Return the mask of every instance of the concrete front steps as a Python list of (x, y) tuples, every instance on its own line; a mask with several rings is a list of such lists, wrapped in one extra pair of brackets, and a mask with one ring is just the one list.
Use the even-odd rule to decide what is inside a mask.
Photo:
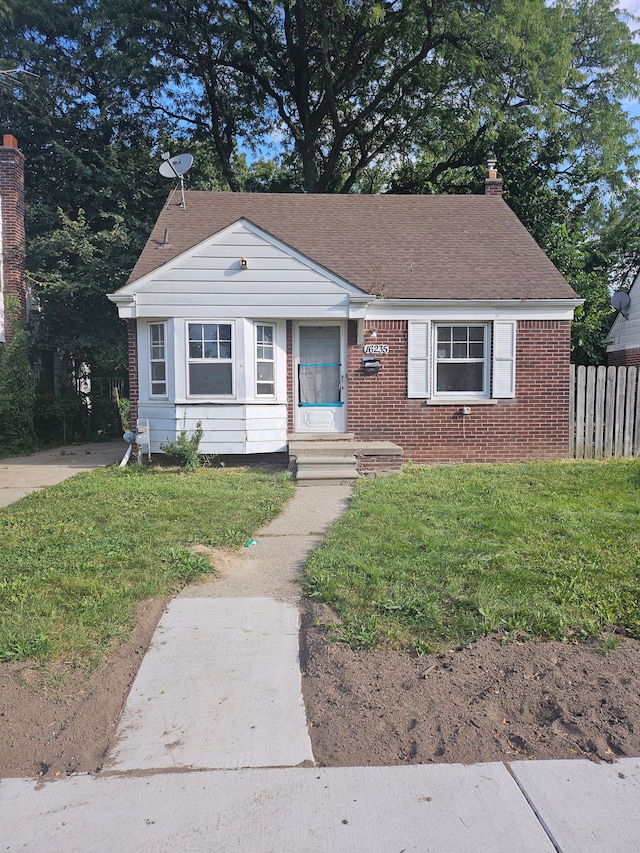
[(294, 473), (296, 481), (302, 484), (321, 484), (352, 483), (363, 475), (379, 476), (400, 471), (402, 462), (402, 448), (390, 442), (381, 441), (357, 442), (352, 434), (297, 434), (288, 436), (290, 468)]

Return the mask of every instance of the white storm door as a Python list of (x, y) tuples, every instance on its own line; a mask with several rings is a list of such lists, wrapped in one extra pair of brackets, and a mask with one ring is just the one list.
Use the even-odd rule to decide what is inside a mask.
[(344, 322), (324, 325), (299, 324), (296, 329), (295, 372), (295, 432), (342, 433), (346, 431), (346, 330)]

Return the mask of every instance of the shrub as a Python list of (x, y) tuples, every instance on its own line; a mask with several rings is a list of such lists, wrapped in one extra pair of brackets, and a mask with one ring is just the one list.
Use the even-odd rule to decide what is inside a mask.
[(176, 441), (172, 442), (161, 443), (160, 446), (161, 451), (166, 454), (168, 458), (175, 462), (186, 471), (193, 471), (200, 467), (201, 461), (198, 452), (199, 445), (203, 434), (203, 429), (200, 421), (199, 421), (192, 435), (188, 436), (186, 430), (182, 430)]
[(74, 388), (64, 385), (56, 395), (52, 390), (42, 387), (37, 388), (37, 402), (34, 423), (37, 436), (41, 442), (48, 445), (60, 443), (64, 444), (89, 440), (90, 436), (90, 412), (87, 405), (85, 395), (76, 392)]
[(19, 453), (31, 451), (35, 445), (34, 421), (35, 391), (33, 378), (28, 359), (28, 335), (24, 326), (17, 326), (10, 342), (1, 349), (0, 356), (0, 445), (11, 452)]

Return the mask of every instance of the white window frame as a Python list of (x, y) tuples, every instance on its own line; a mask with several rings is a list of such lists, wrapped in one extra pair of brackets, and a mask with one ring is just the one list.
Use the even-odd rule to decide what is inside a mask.
[[(434, 404), (473, 402), (496, 402), (501, 399), (516, 398), (516, 350), (517, 320), (484, 318), (477, 321), (465, 318), (459, 320), (441, 319), (408, 320), (407, 377), (407, 398), (422, 399)], [(484, 392), (436, 392), (437, 370), (437, 326), (485, 326), (485, 357)]]
[[(255, 347), (254, 351), (255, 359), (255, 393), (257, 398), (276, 398), (276, 380), (277, 376), (276, 363), (276, 324), (272, 322), (255, 322), (254, 327), (254, 333)], [(260, 380), (258, 377), (260, 364), (271, 364), (273, 379), (269, 381)], [(271, 344), (265, 343), (259, 340), (259, 329), (267, 328), (271, 329)], [(264, 351), (260, 356), (260, 347), (268, 347), (271, 346), (271, 357), (267, 359), (264, 355)], [(269, 383), (272, 387), (271, 392), (261, 392), (259, 389), (261, 385), (267, 385)]]
[[(168, 398), (167, 356), (167, 326), (165, 322), (152, 322), (148, 324), (148, 344), (149, 366), (149, 397), (156, 399), (160, 398), (164, 399)], [(161, 363), (164, 368), (164, 380), (154, 379), (154, 365), (160, 365)], [(158, 329), (162, 330), (161, 341), (154, 342), (153, 329)], [(158, 386), (163, 384), (164, 390), (154, 390), (154, 386)], [(159, 350), (161, 345), (161, 353)]]
[[(435, 399), (469, 400), (478, 399), (489, 399), (490, 395), (491, 330), (491, 323), (483, 321), (433, 321), (432, 356), (433, 371), (432, 394)], [(461, 328), (480, 327), (484, 328), (483, 347), (483, 359), (469, 357), (461, 358), (450, 357), (444, 358), (438, 357), (438, 329), (445, 328)], [(481, 362), (483, 366), (482, 377), (483, 390), (473, 391), (458, 390), (452, 391), (438, 391), (438, 365), (443, 364), (476, 364)]]
[[(202, 319), (185, 320), (186, 365), (187, 397), (191, 399), (233, 399), (235, 395), (235, 362), (236, 330), (234, 321), (230, 320)], [(231, 354), (229, 358), (212, 357), (191, 358), (190, 353), (190, 347), (191, 337), (190, 326), (205, 326), (209, 325), (228, 326), (231, 331)], [(191, 372), (189, 367), (193, 364), (231, 364), (231, 388), (229, 393), (220, 394), (212, 393), (197, 394), (191, 391)]]

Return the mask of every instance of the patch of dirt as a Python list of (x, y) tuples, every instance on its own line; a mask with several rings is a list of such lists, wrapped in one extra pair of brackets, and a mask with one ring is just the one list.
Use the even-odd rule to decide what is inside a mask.
[(461, 650), (420, 657), (414, 654), (384, 650), (354, 651), (342, 644), (326, 642), (328, 624), (336, 619), (327, 607), (319, 607), (306, 617), (302, 644), (303, 688), (314, 755), (320, 766), (394, 765), (439, 762), (462, 763), (527, 759), (587, 758), (612, 762), (621, 756), (640, 756), (640, 642), (625, 638), (605, 656), (596, 652), (596, 645), (578, 645), (547, 641), (502, 645), (499, 637), (489, 636)]
[[(423, 657), (388, 650), (354, 651), (339, 643), (327, 643), (328, 625), (336, 618), (327, 607), (317, 607), (304, 618), (301, 638), (302, 682), (314, 754), (320, 766), (377, 765), (581, 757), (614, 762), (618, 756), (640, 756), (640, 642), (622, 638), (606, 657), (595, 652), (595, 646), (540, 642), (501, 645), (499, 637), (489, 636), (459, 651)], [(0, 778), (19, 776), (55, 777), (76, 772), (98, 772), (114, 741), (116, 728), (130, 687), (167, 600), (155, 600), (141, 605), (131, 641), (115, 650), (100, 670), (90, 675), (66, 666), (47, 674), (27, 662), (0, 664)]]
[(51, 778), (77, 772), (93, 772), (99, 770), (114, 740), (117, 724), (131, 685), (168, 599), (154, 599), (138, 606), (135, 626), (129, 642), (115, 649), (101, 668), (92, 675), (64, 664), (46, 672), (32, 663), (24, 662), (0, 664), (0, 778), (35, 776)]

